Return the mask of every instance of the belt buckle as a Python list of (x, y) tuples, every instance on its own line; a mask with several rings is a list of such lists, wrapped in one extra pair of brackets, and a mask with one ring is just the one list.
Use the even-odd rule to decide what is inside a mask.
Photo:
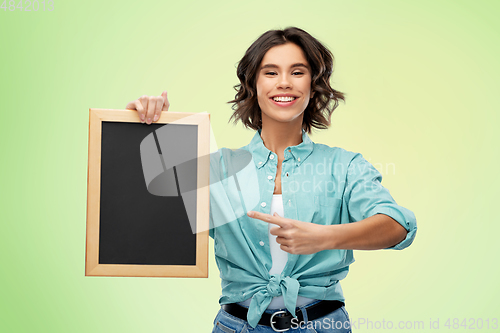
[(278, 311), (277, 311), (272, 314), (270, 320), (270, 325), (274, 331), (279, 332), (284, 332), (289, 330), (291, 328), (282, 329), (278, 329), (274, 327), (274, 323), (273, 319), (275, 315), (283, 313), (286, 314), (286, 311), (282, 310)]

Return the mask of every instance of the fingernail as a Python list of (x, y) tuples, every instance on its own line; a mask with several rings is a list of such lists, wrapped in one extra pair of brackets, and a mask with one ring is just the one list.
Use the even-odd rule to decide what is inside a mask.
[(158, 115), (155, 115), (153, 121), (156, 121), (158, 119)]
[(253, 215), (253, 212), (249, 212), (246, 214), (250, 217), (254, 216)]
[(151, 118), (148, 118), (147, 122), (149, 123), (147, 124), (151, 123)]

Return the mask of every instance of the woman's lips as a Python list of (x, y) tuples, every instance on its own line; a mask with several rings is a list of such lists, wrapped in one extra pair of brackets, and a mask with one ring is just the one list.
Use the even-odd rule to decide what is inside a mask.
[(271, 101), (276, 105), (282, 107), (287, 107), (292, 105), (299, 99), (297, 98), (296, 98), (293, 100), (289, 102), (277, 102), (272, 99), (274, 98), (270, 98)]

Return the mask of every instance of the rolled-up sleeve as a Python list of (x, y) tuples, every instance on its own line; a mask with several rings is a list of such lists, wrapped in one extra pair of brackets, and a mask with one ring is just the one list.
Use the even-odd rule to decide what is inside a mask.
[(391, 217), (403, 226), (408, 231), (405, 239), (399, 243), (386, 249), (392, 249), (401, 250), (409, 246), (415, 238), (417, 229), (416, 220), (414, 213), (408, 209), (397, 204), (386, 188), (381, 185), (382, 177), (379, 171), (360, 154), (356, 153), (348, 165), (346, 178), (347, 182), (344, 195), (347, 205), (349, 214), (350, 222), (356, 222), (377, 214), (384, 214)]

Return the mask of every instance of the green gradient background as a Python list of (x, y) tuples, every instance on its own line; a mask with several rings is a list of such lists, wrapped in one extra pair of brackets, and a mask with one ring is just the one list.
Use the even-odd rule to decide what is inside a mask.
[[(210, 112), (217, 146), (236, 148), (247, 144), (255, 132), (227, 124), (232, 111), (226, 102), (234, 97), (235, 66), (249, 45), (264, 31), (293, 25), (301, 27), (326, 44), (337, 58), (332, 84), (347, 95), (347, 102), (336, 109), (331, 129), (311, 135), (314, 141), (363, 153), (384, 175), (383, 183), (399, 203), (415, 212), (419, 229), (414, 244), (403, 251), (356, 251), (350, 273), (342, 283), (351, 319), (422, 321), (440, 320), (441, 331), (465, 332), (469, 329), (448, 329), (444, 325), (447, 318), (500, 318), (498, 301), (500, 272), (499, 266), (497, 202), (500, 183), (496, 173), (500, 159), (498, 144), (500, 52), (498, 15), (500, 6), (498, 1), (257, 1), (157, 1), (54, 1), (54, 12), (0, 12), (1, 141), (0, 332), (210, 332), (219, 306), (220, 280), (210, 239), (209, 279), (84, 277), (89, 108), (123, 109), (128, 102), (144, 94), (157, 96), (166, 88), (173, 112)], [(361, 328), (354, 332), (385, 331)], [(384, 169), (393, 163), (395, 171)]]

